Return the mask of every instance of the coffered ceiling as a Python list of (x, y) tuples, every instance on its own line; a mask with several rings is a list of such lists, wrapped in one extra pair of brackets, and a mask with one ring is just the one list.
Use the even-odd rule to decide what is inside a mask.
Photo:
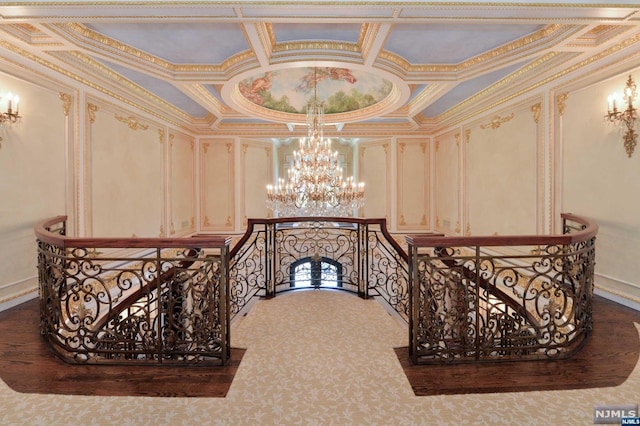
[(427, 131), (460, 120), (514, 94), (521, 94), (569, 73), (586, 73), (594, 66), (614, 63), (622, 56), (640, 52), (640, 4), (624, 1), (609, 5), (571, 2), (542, 3), (373, 1), (285, 1), (261, 1), (76, 1), (4, 2), (0, 4), (0, 57), (40, 68), (53, 77), (63, 75), (196, 132), (252, 130), (286, 138), (305, 118), (294, 102), (311, 97), (308, 78), (314, 70), (326, 84), (316, 86), (317, 96), (328, 102), (340, 103), (343, 107), (326, 119), (345, 135), (383, 127), (404, 131)]

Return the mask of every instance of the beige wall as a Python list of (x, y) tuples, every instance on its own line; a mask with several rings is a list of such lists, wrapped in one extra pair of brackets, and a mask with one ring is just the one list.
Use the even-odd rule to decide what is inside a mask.
[[(600, 83), (574, 90), (560, 91), (567, 95), (562, 115), (558, 117), (562, 123), (559, 141), (558, 176), (561, 193), (558, 210), (582, 214), (595, 220), (600, 225), (596, 246), (596, 286), (610, 292), (640, 302), (640, 197), (640, 148), (629, 159), (623, 147), (623, 132), (620, 128), (607, 125), (603, 121), (608, 96), (612, 93), (622, 91), (629, 73), (624, 73)], [(631, 72), (636, 81), (640, 81), (640, 68)]]
[[(66, 148), (66, 118), (58, 91), (0, 74), (0, 96), (6, 97), (7, 91), (20, 96), (20, 112), (23, 118), (20, 124), (10, 127), (7, 123), (0, 130), (0, 244), (0, 302), (10, 301), (37, 287), (37, 254), (33, 229), (35, 224), (43, 219), (66, 213), (66, 201), (68, 196), (66, 180), (67, 159)], [(6, 108), (4, 98), (0, 102), (3, 112)]]

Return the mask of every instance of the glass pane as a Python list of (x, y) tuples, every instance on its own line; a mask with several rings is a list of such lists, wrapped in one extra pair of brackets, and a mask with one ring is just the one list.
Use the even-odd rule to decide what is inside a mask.
[(337, 267), (328, 263), (323, 262), (321, 265), (321, 279), (323, 287), (338, 287), (338, 278)]
[(296, 267), (294, 273), (294, 287), (307, 287), (311, 286), (311, 261), (300, 264)]

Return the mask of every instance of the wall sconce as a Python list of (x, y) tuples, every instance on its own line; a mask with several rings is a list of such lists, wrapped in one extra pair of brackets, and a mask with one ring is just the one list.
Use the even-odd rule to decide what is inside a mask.
[(629, 158), (632, 156), (637, 142), (636, 140), (638, 135), (634, 128), (635, 122), (637, 118), (637, 109), (632, 105), (637, 95), (636, 85), (631, 76), (629, 75), (623, 95), (624, 107), (627, 109), (621, 110), (617, 110), (617, 100), (615, 94), (609, 97), (608, 102), (608, 112), (605, 116), (605, 120), (612, 124), (626, 127), (626, 131), (624, 135), (624, 146)]
[(6, 112), (0, 112), (0, 126), (4, 125), (4, 123), (15, 124), (21, 117), (19, 114), (19, 96), (14, 96), (10, 93), (8, 93), (7, 97)]
[[(10, 125), (17, 123), (21, 117), (19, 114), (19, 96), (14, 96), (10, 93), (8, 93), (7, 97), (6, 112), (0, 112), (0, 127), (3, 127), (6, 122)], [(0, 142), (4, 139), (0, 136)], [(1, 143), (0, 146), (1, 149)]]

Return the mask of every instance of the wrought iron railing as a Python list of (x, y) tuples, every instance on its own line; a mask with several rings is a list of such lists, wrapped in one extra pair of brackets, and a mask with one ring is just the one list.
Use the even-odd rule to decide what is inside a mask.
[[(271, 219), (249, 219), (246, 232), (230, 252), (230, 294), (233, 316), (241, 311), (255, 295), (272, 297), (281, 292), (296, 288), (296, 266), (302, 260), (307, 259), (323, 264), (340, 266), (333, 273), (333, 281), (341, 289), (355, 293), (364, 298), (375, 296), (385, 301), (403, 318), (408, 321), (408, 305), (409, 299), (407, 254), (388, 232), (385, 219), (375, 219), (298, 217)], [(311, 287), (325, 287), (326, 281), (310, 279)], [(328, 267), (318, 270), (319, 275), (328, 271)]]
[(439, 363), (568, 357), (582, 345), (592, 329), (591, 304), (593, 289), (594, 249), (597, 226), (573, 215), (562, 215), (564, 235), (548, 236), (474, 237), (448, 237), (434, 234), (408, 235), (409, 255), (387, 231), (385, 219), (306, 218), (249, 219), (247, 231), (229, 252), (229, 238), (212, 236), (172, 239), (145, 239), (67, 238), (65, 216), (44, 221), (36, 227), (39, 255), (41, 331), (55, 352), (68, 363), (184, 363), (206, 365), (227, 363), (230, 356), (229, 320), (245, 309), (256, 296), (269, 297), (298, 287), (299, 280), (316, 289), (327, 285), (386, 302), (409, 326), (409, 353), (414, 363)]
[(226, 364), (230, 355), (229, 322), (230, 309), (227, 291), (229, 240), (224, 237), (201, 237), (176, 239), (154, 238), (111, 239), (66, 238), (66, 217), (58, 217), (43, 222), (37, 226), (40, 292), (41, 331), (48, 343), (61, 358), (70, 363), (151, 363), (217, 365)]
[(419, 364), (483, 361), (566, 358), (579, 349), (592, 330), (592, 303), (597, 225), (574, 215), (562, 214), (564, 235), (550, 236), (460, 237), (408, 236), (411, 278), (409, 354), (413, 362)]

